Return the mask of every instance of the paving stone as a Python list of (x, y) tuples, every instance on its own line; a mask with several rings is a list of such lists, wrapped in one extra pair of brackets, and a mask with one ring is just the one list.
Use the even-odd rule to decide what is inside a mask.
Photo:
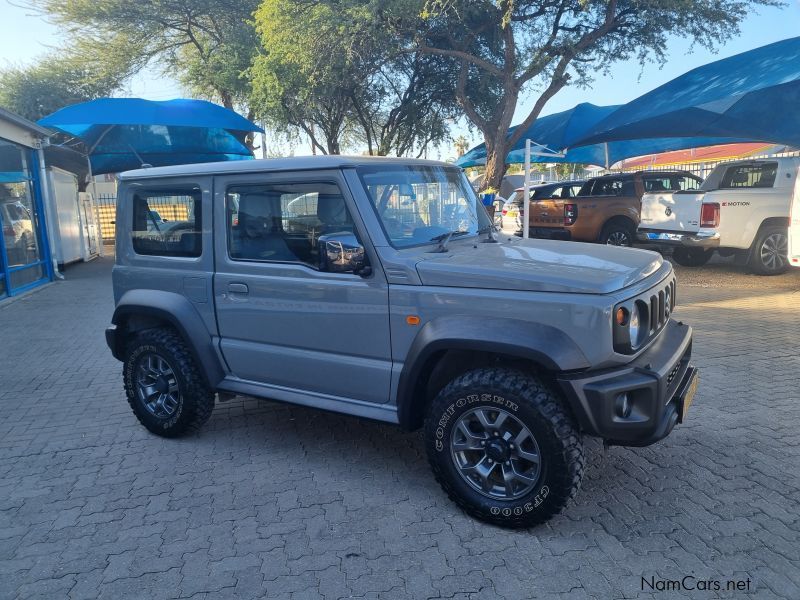
[(0, 307), (0, 598), (325, 598), (446, 598), (515, 600), (521, 598), (662, 598), (641, 588), (641, 576), (676, 580), (687, 574), (724, 580), (752, 578), (752, 589), (736, 598), (800, 598), (800, 469), (800, 403), (797, 305), (800, 271), (776, 278), (754, 278), (716, 262), (685, 276), (676, 316), (695, 328), (694, 361), (701, 369), (701, 387), (686, 422), (665, 440), (648, 449), (604, 448), (598, 441), (587, 440), (587, 471), (582, 490), (567, 511), (547, 525), (525, 532), (505, 531), (473, 521), (449, 502), (429, 474), (420, 437), (389, 426), (245, 397), (219, 404), (209, 423), (197, 434), (181, 440), (165, 440), (148, 434), (131, 414), (123, 395), (120, 364), (110, 356), (102, 334), (112, 312), (109, 257), (67, 269), (67, 279)]

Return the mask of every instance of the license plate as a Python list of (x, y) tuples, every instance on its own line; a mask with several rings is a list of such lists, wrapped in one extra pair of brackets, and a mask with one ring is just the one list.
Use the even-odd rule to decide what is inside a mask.
[(682, 404), (680, 421), (682, 422), (685, 420), (687, 412), (693, 401), (699, 385), (699, 374), (696, 370), (693, 374), (692, 379), (687, 388), (684, 394)]
[(681, 234), (659, 233), (648, 233), (647, 235), (648, 239), (653, 240), (662, 240), (679, 241), (681, 238)]

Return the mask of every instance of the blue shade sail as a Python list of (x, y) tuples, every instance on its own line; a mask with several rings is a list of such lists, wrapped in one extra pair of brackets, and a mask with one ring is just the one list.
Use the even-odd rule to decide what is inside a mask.
[(795, 37), (758, 48), (696, 68), (624, 105), (591, 128), (575, 145), (660, 137), (701, 137), (716, 136), (800, 146), (800, 37)]
[[(544, 155), (531, 157), (532, 163), (572, 163), (608, 166), (626, 158), (667, 151), (710, 145), (747, 141), (728, 137), (680, 138), (675, 137), (619, 141), (575, 147), (577, 141), (598, 123), (619, 109), (618, 105), (604, 106), (582, 103), (569, 110), (539, 118), (514, 146), (506, 157), (506, 164), (524, 163), (525, 139), (531, 139), (533, 143), (548, 148), (539, 149)], [(455, 164), (464, 168), (485, 165), (486, 157), (485, 144), (480, 144), (461, 157)], [(517, 128), (511, 127), (508, 136)], [(563, 158), (555, 153), (566, 153)]]
[(261, 128), (234, 112), (207, 101), (183, 99), (156, 102), (133, 98), (106, 98), (66, 107), (40, 120), (39, 124), (59, 130), (80, 140), (87, 147), (93, 174), (112, 173), (140, 167), (143, 163), (159, 166), (204, 162), (252, 159), (252, 153), (233, 132), (264, 132)]
[[(563, 112), (541, 118), (525, 133), (506, 158), (507, 163), (524, 163), (524, 146), (526, 138), (557, 152), (566, 152), (566, 157), (534, 156), (531, 162), (568, 162), (608, 166), (626, 158), (694, 147), (743, 142), (761, 142), (800, 146), (800, 56), (800, 36), (768, 45), (696, 68), (624, 105), (603, 107), (585, 103)], [(485, 145), (480, 144), (456, 161), (463, 167), (483, 165), (486, 159)]]

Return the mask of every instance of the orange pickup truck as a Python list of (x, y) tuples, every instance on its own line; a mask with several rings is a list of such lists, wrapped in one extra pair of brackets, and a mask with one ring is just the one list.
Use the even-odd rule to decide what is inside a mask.
[(612, 245), (630, 246), (634, 240), (640, 218), (641, 198), (645, 192), (666, 192), (698, 188), (702, 181), (699, 177), (684, 171), (640, 171), (642, 172), (611, 174), (590, 179), (582, 185), (576, 196), (543, 198), (537, 198), (530, 203), (530, 237), (595, 242)]

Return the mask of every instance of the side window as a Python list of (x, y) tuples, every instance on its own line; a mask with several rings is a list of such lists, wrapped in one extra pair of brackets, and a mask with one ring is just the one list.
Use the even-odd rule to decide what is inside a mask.
[(643, 180), (645, 193), (656, 192), (669, 191), (673, 190), (672, 182), (670, 178), (665, 176), (660, 177), (648, 177)]
[(227, 189), (226, 204), (228, 231), (228, 248), (230, 257), (235, 260), (291, 262), (302, 263), (315, 268), (319, 265), (318, 242), (320, 236), (333, 233), (354, 232), (354, 225), (340, 190), (335, 183), (278, 183), (232, 186)]
[(730, 167), (727, 169), (721, 180), (720, 188), (772, 188), (776, 178), (778, 163), (762, 163), (750, 165), (738, 165)]
[(131, 233), (133, 249), (137, 254), (146, 255), (189, 257), (199, 257), (202, 251), (201, 190), (197, 187), (179, 187), (171, 189), (145, 190), (135, 192), (133, 199), (133, 225)]
[(621, 179), (598, 179), (592, 189), (591, 196), (614, 196), (621, 195), (623, 185)]
[(687, 175), (675, 177), (673, 181), (673, 190), (691, 190), (698, 189), (703, 181), (698, 178)]

